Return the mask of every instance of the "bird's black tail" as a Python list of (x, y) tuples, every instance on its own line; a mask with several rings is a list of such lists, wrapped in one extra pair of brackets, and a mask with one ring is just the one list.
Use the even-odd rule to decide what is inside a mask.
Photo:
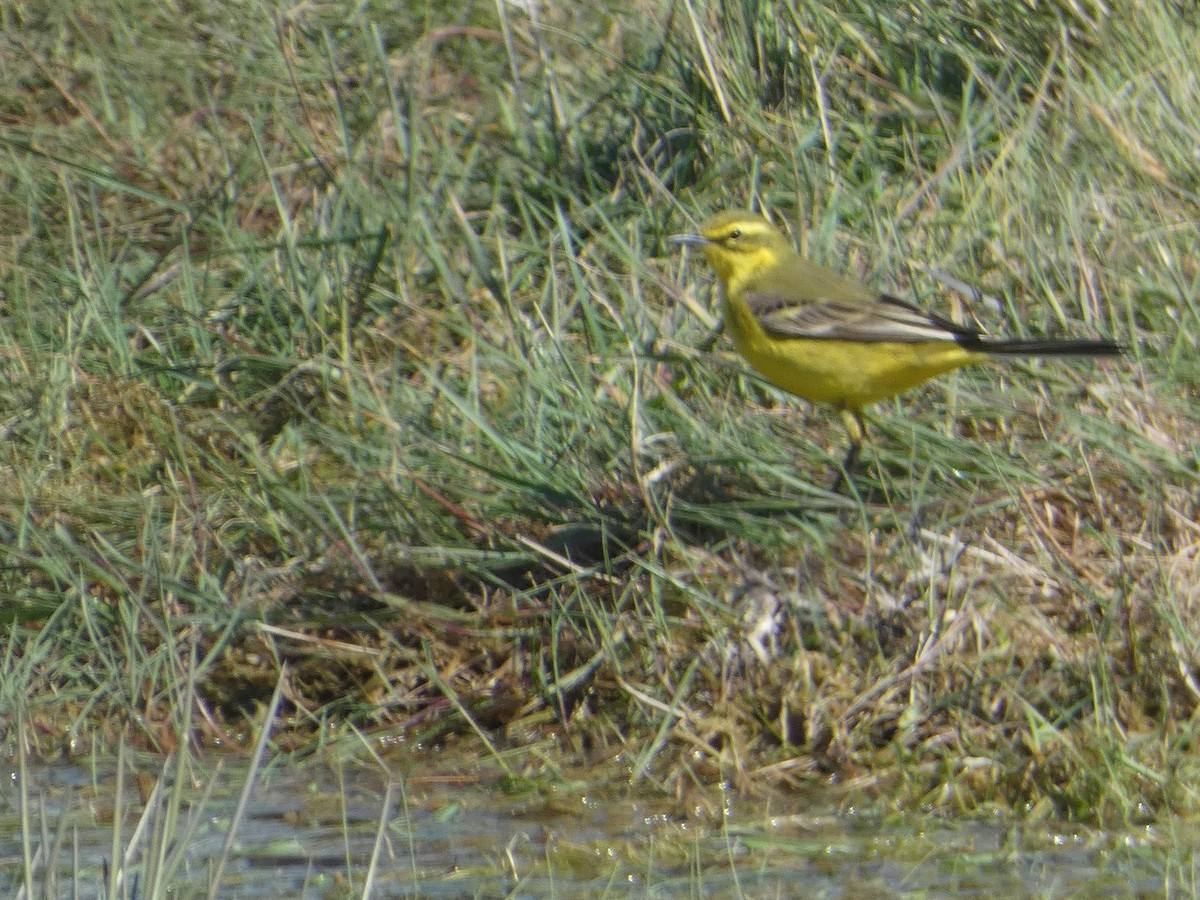
[(995, 355), (1016, 356), (1052, 356), (1107, 357), (1118, 356), (1124, 353), (1124, 347), (1116, 342), (1103, 339), (1082, 339), (1060, 340), (1047, 339), (1031, 340), (993, 340), (981, 339), (976, 347), (971, 348)]

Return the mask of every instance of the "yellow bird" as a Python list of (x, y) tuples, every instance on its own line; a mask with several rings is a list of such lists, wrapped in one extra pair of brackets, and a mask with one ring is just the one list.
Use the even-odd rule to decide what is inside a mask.
[(714, 215), (695, 233), (674, 235), (668, 241), (701, 248), (718, 278), (726, 328), (739, 354), (771, 383), (808, 401), (831, 405), (840, 410), (851, 444), (834, 487), (836, 491), (857, 460), (865, 433), (862, 408), (962, 366), (998, 357), (1061, 356), (1103, 357), (1120, 355), (1121, 345), (1105, 339), (1055, 340), (993, 339), (973, 328), (925, 311), (802, 258), (775, 226), (753, 212), (727, 211)]

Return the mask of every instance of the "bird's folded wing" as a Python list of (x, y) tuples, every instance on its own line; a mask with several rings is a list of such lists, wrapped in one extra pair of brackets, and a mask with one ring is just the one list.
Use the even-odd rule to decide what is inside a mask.
[(801, 303), (767, 292), (750, 291), (743, 297), (767, 333), (777, 337), (850, 340), (870, 342), (883, 341), (907, 342), (954, 341), (970, 345), (978, 342), (981, 336), (978, 330), (923, 311), (894, 297), (882, 295), (872, 302), (852, 302), (816, 299)]

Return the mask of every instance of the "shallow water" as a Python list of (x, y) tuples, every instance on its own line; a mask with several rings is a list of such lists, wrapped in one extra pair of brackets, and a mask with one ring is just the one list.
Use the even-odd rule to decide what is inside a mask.
[[(676, 803), (631, 792), (598, 800), (579, 787), (504, 787), (469, 777), (410, 777), (387, 785), (376, 772), (343, 771), (312, 765), (260, 773), (222, 871), (217, 897), (360, 897), (369, 884), (371, 897), (582, 897), (629, 892), (642, 896), (860, 897), (865, 896), (1174, 896), (1194, 893), (1197, 831), (1143, 829), (1114, 833), (1057, 825), (841, 812), (832, 803), (782, 794), (764, 805), (737, 799), (727, 808), (687, 817)], [(153, 883), (168, 886), (173, 897), (206, 896), (217, 870), (246, 775), (230, 765), (199, 777), (161, 779), (163, 788), (181, 787), (177, 818), (170, 818), (169, 792), (154, 794), (161, 764), (142, 761), (127, 778), (118, 818), (115, 767), (52, 766), (27, 771), (25, 820), (19, 772), (12, 773), (0, 818), (0, 896), (15, 896), (25, 883), (25, 859), (33, 860), (29, 884), (39, 895), (96, 897), (105, 894), (106, 879), (120, 872), (114, 896), (144, 897)], [(111, 866), (116, 833), (120, 866)]]

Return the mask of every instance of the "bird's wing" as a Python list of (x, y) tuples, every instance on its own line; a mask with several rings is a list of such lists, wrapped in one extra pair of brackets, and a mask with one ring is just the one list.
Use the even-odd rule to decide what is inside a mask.
[(904, 342), (955, 341), (969, 346), (979, 342), (982, 334), (975, 329), (927, 312), (891, 296), (879, 295), (869, 302), (854, 298), (824, 300), (817, 298), (801, 303), (767, 291), (750, 290), (743, 297), (766, 332), (778, 337)]

